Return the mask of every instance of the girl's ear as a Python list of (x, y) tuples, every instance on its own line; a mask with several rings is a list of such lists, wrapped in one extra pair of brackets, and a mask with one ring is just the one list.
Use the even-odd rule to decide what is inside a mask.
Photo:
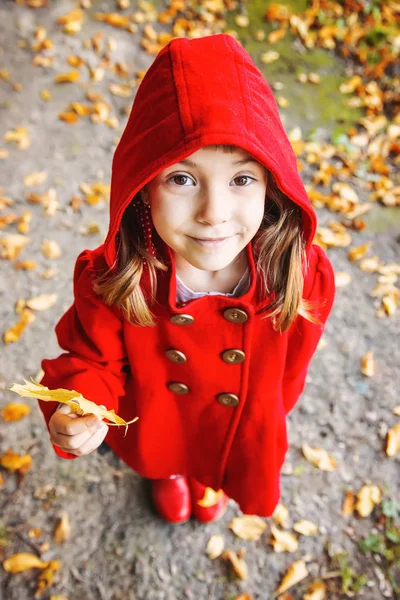
[(144, 188), (143, 187), (140, 191), (140, 195), (142, 200), (144, 204), (149, 205), (149, 198), (147, 190)]

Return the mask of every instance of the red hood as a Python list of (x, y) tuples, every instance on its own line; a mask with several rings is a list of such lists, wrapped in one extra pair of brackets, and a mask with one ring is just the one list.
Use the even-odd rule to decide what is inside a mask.
[(138, 191), (160, 171), (210, 144), (227, 144), (241, 147), (272, 172), (279, 188), (302, 209), (304, 235), (307, 255), (314, 237), (317, 223), (316, 216), (297, 169), (297, 160), (281, 122), (277, 106), (270, 87), (243, 47), (230, 34), (217, 34), (196, 39), (174, 38), (161, 50), (148, 70), (138, 89), (127, 124), (113, 157), (110, 208), (110, 227), (104, 246), (106, 261), (110, 267), (115, 261), (115, 239), (124, 210)]

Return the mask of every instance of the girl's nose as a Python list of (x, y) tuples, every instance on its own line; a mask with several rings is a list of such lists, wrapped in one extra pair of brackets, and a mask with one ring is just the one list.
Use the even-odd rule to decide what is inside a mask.
[(199, 206), (196, 218), (199, 222), (206, 223), (212, 226), (228, 221), (230, 217), (230, 212), (229, 203), (222, 192), (216, 189), (214, 190), (209, 190), (204, 193), (199, 201)]

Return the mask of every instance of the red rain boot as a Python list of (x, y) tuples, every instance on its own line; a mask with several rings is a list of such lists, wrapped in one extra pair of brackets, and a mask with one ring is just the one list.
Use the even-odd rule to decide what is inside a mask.
[(191, 503), (190, 492), (187, 478), (180, 475), (174, 475), (168, 478), (151, 480), (151, 489), (152, 499), (155, 507), (160, 516), (165, 520), (172, 523), (184, 523), (190, 518), (191, 512)]
[(192, 508), (192, 513), (195, 518), (204, 523), (219, 519), (224, 514), (227, 507), (228, 500), (227, 496), (223, 491), (214, 505), (205, 507), (198, 504), (198, 501), (203, 499), (206, 491), (206, 487), (194, 478), (190, 476), (189, 481), (189, 485), (191, 494)]

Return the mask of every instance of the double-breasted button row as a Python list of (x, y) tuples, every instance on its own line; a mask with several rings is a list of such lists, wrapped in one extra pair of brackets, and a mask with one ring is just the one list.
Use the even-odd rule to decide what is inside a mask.
[[(226, 349), (221, 355), (222, 359), (229, 364), (239, 364), (245, 361), (245, 356), (244, 352), (238, 349)], [(184, 353), (178, 350), (172, 348), (165, 351), (165, 353), (168, 359), (175, 363), (179, 364), (183, 364), (187, 362), (187, 359)]]
[[(248, 319), (247, 312), (239, 308), (232, 307), (223, 311), (223, 315), (225, 319), (231, 322), (236, 323), (245, 323)], [(175, 324), (184, 326), (188, 325), (193, 324), (194, 320), (194, 316), (187, 314), (175, 314), (170, 317), (170, 321)]]
[[(239, 404), (239, 397), (233, 393), (225, 392), (226, 393), (221, 393), (217, 395), (217, 399), (220, 404), (224, 406), (234, 407)], [(169, 390), (175, 393), (183, 395), (188, 393), (189, 389), (187, 385), (180, 382), (168, 382), (167, 386)]]
[(174, 349), (171, 348), (166, 351), (166, 355), (168, 359), (175, 363), (181, 364), (186, 363), (187, 359), (184, 353), (178, 350)]

